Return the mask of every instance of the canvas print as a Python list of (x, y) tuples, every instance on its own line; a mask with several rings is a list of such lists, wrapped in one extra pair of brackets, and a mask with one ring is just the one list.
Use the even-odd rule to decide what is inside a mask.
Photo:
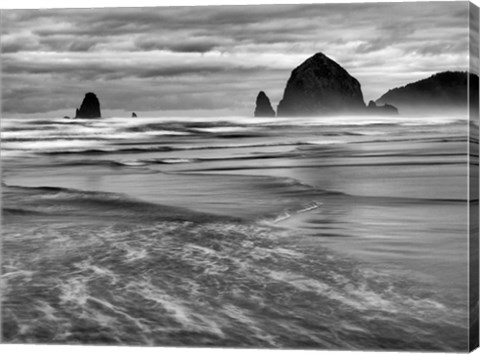
[(371, 3), (9, 10), (1, 10), (1, 342), (9, 343), (347, 350), (377, 350), (463, 352), (478, 347), (478, 7), (468, 2)]

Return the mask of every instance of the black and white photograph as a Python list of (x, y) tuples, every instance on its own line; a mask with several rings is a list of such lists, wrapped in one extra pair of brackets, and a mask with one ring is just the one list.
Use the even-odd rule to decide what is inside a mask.
[(1, 344), (45, 344), (155, 347), (467, 352), (478, 347), (478, 125), (479, 9), (468, 1), (414, 2), (358, 2), (347, 3), (248, 4), (238, 5), (167, 6), (0, 9), (1, 176)]

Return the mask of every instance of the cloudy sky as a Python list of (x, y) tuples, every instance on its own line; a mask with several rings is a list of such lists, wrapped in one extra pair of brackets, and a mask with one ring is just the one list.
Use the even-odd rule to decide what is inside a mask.
[(445, 70), (468, 70), (468, 6), (466, 2), (431, 2), (427, 3), (389, 3), (319, 4), (183, 7), (26, 10), (5, 10), (1, 12), (2, 116), (72, 116), (88, 90), (95, 92), (101, 101), (103, 116), (130, 116), (132, 110), (144, 116), (193, 115), (252, 115), (258, 90), (264, 90), (270, 98), (274, 107), (278, 104), (291, 71), (314, 53), (322, 52), (339, 63), (361, 83), (365, 101), (376, 99), (390, 88), (408, 83)]

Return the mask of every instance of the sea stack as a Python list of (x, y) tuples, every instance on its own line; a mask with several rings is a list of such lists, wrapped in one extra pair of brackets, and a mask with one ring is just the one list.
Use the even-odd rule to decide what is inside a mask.
[(262, 91), (260, 91), (257, 96), (256, 101), (256, 107), (254, 112), (254, 116), (257, 117), (275, 117), (275, 112), (272, 107), (269, 99), (267, 95)]
[(322, 53), (318, 53), (308, 59), (299, 66), (293, 70), (286, 86), (283, 97), (278, 106), (277, 113), (278, 116), (316, 116), (345, 113), (364, 113), (366, 108), (363, 100), (363, 96), (360, 83), (338, 64), (334, 61)]
[(396, 115), (398, 115), (398, 109), (394, 106), (389, 104), (385, 104), (381, 106), (377, 106), (375, 102), (374, 101), (370, 101), (367, 107), (368, 113), (375, 114)]
[(137, 114), (134, 112), (132, 112), (132, 117), (137, 117)]
[(101, 118), (100, 108), (100, 104), (98, 99), (96, 95), (91, 92), (86, 93), (80, 108), (76, 110), (75, 118)]

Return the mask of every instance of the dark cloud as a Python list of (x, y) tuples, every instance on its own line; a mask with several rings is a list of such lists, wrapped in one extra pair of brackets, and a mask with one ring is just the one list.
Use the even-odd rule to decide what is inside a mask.
[(164, 38), (166, 37), (159, 38), (148, 36), (142, 36), (133, 41), (137, 50), (147, 51), (152, 50), (168, 50), (174, 52), (197, 53), (205, 53), (213, 50), (225, 44), (226, 43), (225, 39), (211, 36), (199, 37), (188, 37), (186, 34), (183, 38), (179, 38), (175, 43), (171, 38)]
[(1, 45), (1, 52), (4, 53), (14, 53), (20, 51), (25, 48), (23, 44), (21, 43), (6, 43)]
[(65, 60), (54, 55), (50, 60), (41, 59), (35, 60), (38, 55), (16, 59), (6, 55), (3, 61), (3, 72), (11, 74), (28, 74), (32, 75), (47, 74), (64, 75), (68, 78), (87, 82), (92, 80), (130, 78), (141, 78), (139, 79), (162, 77), (180, 77), (188, 75), (202, 76), (207, 75), (213, 75), (226, 72), (240, 76), (250, 72), (259, 73), (263, 70), (267, 70), (267, 66), (257, 65), (243, 65), (238, 61), (226, 62), (195, 59), (181, 60), (177, 57), (175, 62), (157, 62), (146, 56), (142, 59), (137, 58), (136, 65), (132, 65), (131, 61), (124, 58), (106, 60), (103, 56), (87, 60), (82, 53), (76, 57)]

